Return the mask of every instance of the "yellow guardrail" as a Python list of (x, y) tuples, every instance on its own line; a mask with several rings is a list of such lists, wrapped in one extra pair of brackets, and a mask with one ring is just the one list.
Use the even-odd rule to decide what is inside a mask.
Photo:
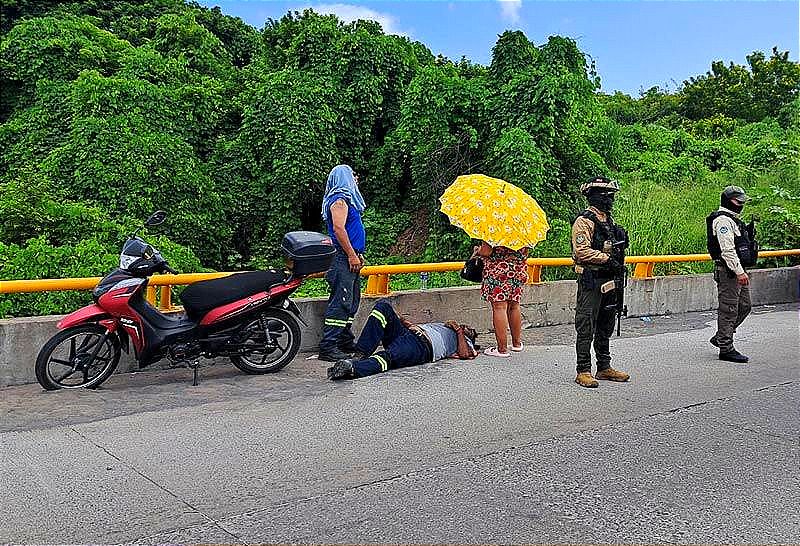
[[(367, 285), (364, 291), (365, 296), (377, 296), (389, 294), (390, 275), (397, 274), (461, 271), (464, 262), (441, 262), (437, 263), (403, 264), (367, 266), (361, 270), (361, 275), (367, 277)], [(147, 290), (147, 299), (162, 310), (174, 309), (171, 299), (171, 287), (227, 276), (234, 272), (216, 272), (169, 275), (154, 275), (150, 280)], [(74, 290), (92, 290), (102, 277), (89, 278), (78, 278), (0, 281), (0, 293), (23, 293)], [(657, 263), (690, 262), (711, 261), (709, 254), (690, 254), (688, 255), (628, 256), (624, 261), (628, 264), (635, 264), (633, 278), (649, 278), (653, 276), (654, 268)], [(573, 266), (572, 258), (529, 258), (527, 262), (528, 274), (528, 284), (537, 284), (542, 282), (542, 268), (547, 267)], [(759, 251), (759, 258), (794, 256), (800, 256), (800, 249)]]

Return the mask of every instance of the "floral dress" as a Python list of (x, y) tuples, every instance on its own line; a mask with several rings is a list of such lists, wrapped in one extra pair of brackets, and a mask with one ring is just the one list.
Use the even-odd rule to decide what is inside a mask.
[(519, 251), (515, 251), (506, 247), (498, 246), (493, 248), (490, 256), (484, 258), (484, 266), (481, 293), (483, 299), (491, 303), (505, 301), (520, 302), (522, 288), (527, 280), (527, 269), (526, 265), (527, 249), (523, 248)]

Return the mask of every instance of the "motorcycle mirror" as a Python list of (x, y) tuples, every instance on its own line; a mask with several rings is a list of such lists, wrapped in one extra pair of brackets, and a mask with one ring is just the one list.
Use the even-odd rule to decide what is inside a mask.
[(161, 224), (165, 221), (167, 214), (164, 210), (158, 210), (151, 215), (145, 222), (145, 226), (156, 226)]

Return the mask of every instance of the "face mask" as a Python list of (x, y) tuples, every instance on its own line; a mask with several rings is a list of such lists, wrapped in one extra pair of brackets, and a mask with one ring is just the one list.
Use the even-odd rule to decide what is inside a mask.
[(610, 192), (605, 193), (594, 193), (588, 196), (587, 200), (590, 205), (595, 207), (604, 212), (610, 212), (612, 208), (614, 201), (614, 193)]
[(733, 200), (729, 200), (722, 206), (724, 206), (730, 210), (738, 214), (739, 212), (740, 214), (743, 209), (744, 205), (741, 205), (737, 204), (737, 202)]

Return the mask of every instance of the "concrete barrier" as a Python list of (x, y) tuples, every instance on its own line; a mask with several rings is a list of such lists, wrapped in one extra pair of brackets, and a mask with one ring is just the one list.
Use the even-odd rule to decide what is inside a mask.
[[(630, 316), (661, 315), (716, 309), (716, 287), (711, 274), (698, 275), (666, 276), (647, 279), (629, 279), (626, 299)], [(488, 304), (482, 300), (477, 286), (430, 290), (402, 291), (388, 297), (400, 313), (417, 323), (454, 319), (473, 325), (482, 333), (491, 330), (491, 319)], [(41, 346), (56, 332), (55, 325), (61, 316), (0, 319), (0, 387), (35, 382), (34, 365), (36, 356)], [(524, 324), (534, 327), (570, 323), (574, 321), (576, 281), (554, 281), (526, 287), (521, 304)], [(800, 300), (800, 266), (773, 269), (753, 270), (751, 274), (753, 305), (787, 303)], [(326, 300), (317, 298), (295, 300), (308, 327), (303, 327), (302, 351), (315, 350), (319, 340)], [(359, 329), (371, 310), (371, 300), (364, 299), (355, 321), (355, 329)], [(132, 357), (124, 354), (117, 371), (124, 372), (138, 369)]]

